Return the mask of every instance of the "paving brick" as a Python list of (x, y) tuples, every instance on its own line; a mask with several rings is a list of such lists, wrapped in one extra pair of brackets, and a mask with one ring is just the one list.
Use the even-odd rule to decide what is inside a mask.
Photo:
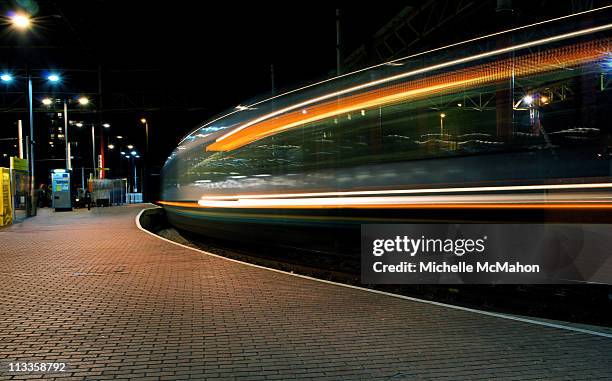
[[(439, 379), (612, 379), (612, 339), (522, 323), (340, 287), (247, 266), (189, 250), (158, 239), (138, 230), (133, 220), (142, 206), (127, 206), (59, 213), (41, 210), (39, 216), (0, 231), (0, 365), (10, 361), (52, 361), (69, 363), (69, 373), (45, 375), (45, 379), (216, 379), (418, 380)], [(42, 378), (41, 374), (11, 374), (0, 368), (0, 379)]]

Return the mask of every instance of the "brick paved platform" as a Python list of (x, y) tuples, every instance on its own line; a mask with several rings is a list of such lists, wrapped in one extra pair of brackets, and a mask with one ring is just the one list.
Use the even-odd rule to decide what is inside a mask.
[(436, 379), (612, 379), (612, 339), (518, 322), (336, 286), (252, 267), (195, 252), (158, 239), (139, 230), (133, 220), (142, 207), (130, 206), (64, 213), (41, 212), (36, 218), (0, 231), (0, 379), (18, 379), (43, 376), (7, 374), (7, 361), (61, 361), (69, 363), (69, 372), (60, 375), (72, 379), (236, 379), (243, 380), (272, 379), (350, 379), (413, 380)]

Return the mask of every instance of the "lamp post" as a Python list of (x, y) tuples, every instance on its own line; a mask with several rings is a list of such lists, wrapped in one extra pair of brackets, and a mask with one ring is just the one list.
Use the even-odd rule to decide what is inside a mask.
[(149, 129), (148, 120), (144, 117), (140, 119), (140, 123), (144, 124), (145, 130), (145, 155), (143, 167), (144, 169), (144, 175), (142, 181), (142, 188), (143, 198), (144, 196), (144, 190), (150, 188), (146, 187), (145, 189), (145, 182), (149, 179), (147, 171), (148, 171), (148, 165), (147, 165), (149, 153)]
[[(66, 171), (72, 171), (71, 150), (69, 139), (69, 124), (68, 105), (70, 101), (69, 99), (62, 100), (63, 106), (64, 128), (64, 138), (66, 155), (65, 156), (65, 167)], [(89, 104), (89, 98), (85, 97), (78, 98), (78, 102), (81, 106), (85, 106)], [(44, 98), (42, 101), (43, 105), (50, 107), (53, 103), (53, 100), (49, 98)]]
[(446, 116), (446, 114), (445, 113), (441, 113), (440, 116), (440, 133), (441, 137), (440, 138), (442, 144), (444, 134), (443, 129), (444, 131), (444, 119)]
[(146, 137), (145, 144), (145, 153), (148, 154), (149, 146), (149, 131), (148, 120), (145, 118), (141, 118), (140, 121), (145, 127), (145, 139)]
[(133, 176), (132, 193), (138, 193), (137, 176), (137, 170), (135, 160), (140, 158), (140, 156), (137, 151), (133, 150), (129, 152), (125, 152), (123, 151), (121, 152), (123, 157), (125, 157), (128, 161), (128, 165), (129, 165), (133, 166), (129, 169), (133, 171)]
[[(43, 77), (34, 77), (27, 73), (22, 77), (15, 77), (8, 73), (2, 73), (0, 76), (0, 80), (5, 83), (11, 83), (16, 78), (22, 78), (27, 80), (27, 98), (29, 118), (29, 128), (30, 132), (29, 143), (29, 153), (28, 157), (30, 169), (30, 197), (34, 196), (35, 188), (35, 149), (36, 141), (34, 133), (33, 91), (33, 79), (36, 78), (40, 79)], [(27, 23), (23, 15), (18, 15), (11, 18), (14, 27), (21, 29), (24, 29), (30, 26), (29, 17)], [(60, 75), (52, 73), (45, 78), (52, 84), (60, 81)], [(34, 208), (32, 205), (31, 214), (33, 215)]]

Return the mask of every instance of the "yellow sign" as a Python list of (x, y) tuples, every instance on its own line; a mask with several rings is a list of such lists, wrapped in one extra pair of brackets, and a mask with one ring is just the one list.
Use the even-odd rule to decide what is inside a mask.
[(10, 160), (10, 167), (12, 170), (23, 171), (29, 171), (29, 169), (28, 160), (24, 159), (21, 159), (17, 157), (11, 157)]
[(6, 168), (0, 168), (0, 226), (4, 226), (12, 223), (12, 198), (10, 182), (10, 171)]

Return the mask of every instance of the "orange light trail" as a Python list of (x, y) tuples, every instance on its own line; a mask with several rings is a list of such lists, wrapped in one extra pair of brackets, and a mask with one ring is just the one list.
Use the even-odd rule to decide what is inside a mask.
[[(455, 204), (387, 204), (365, 205), (312, 205), (306, 206), (286, 205), (281, 208), (290, 209), (393, 209), (553, 209), (582, 210), (586, 209), (595, 210), (612, 210), (612, 203), (582, 203), (574, 202), (572, 203), (518, 203), (514, 204), (506, 203), (477, 203)], [(159, 205), (188, 208), (214, 209), (220, 207), (208, 206), (203, 206), (195, 202), (181, 202), (157, 201)], [(271, 208), (266, 206), (251, 206), (247, 207), (240, 207), (246, 209), (260, 209)], [(273, 208), (278, 208), (278, 205)]]
[(261, 139), (295, 127), (360, 110), (416, 99), (436, 93), (454, 91), (471, 87), (486, 85), (509, 79), (512, 75), (519, 77), (559, 70), (560, 67), (572, 67), (601, 59), (609, 49), (609, 39), (604, 39), (576, 44), (489, 63), (392, 85), (382, 88), (310, 106), (253, 124), (214, 142), (206, 147), (206, 151), (231, 151)]

